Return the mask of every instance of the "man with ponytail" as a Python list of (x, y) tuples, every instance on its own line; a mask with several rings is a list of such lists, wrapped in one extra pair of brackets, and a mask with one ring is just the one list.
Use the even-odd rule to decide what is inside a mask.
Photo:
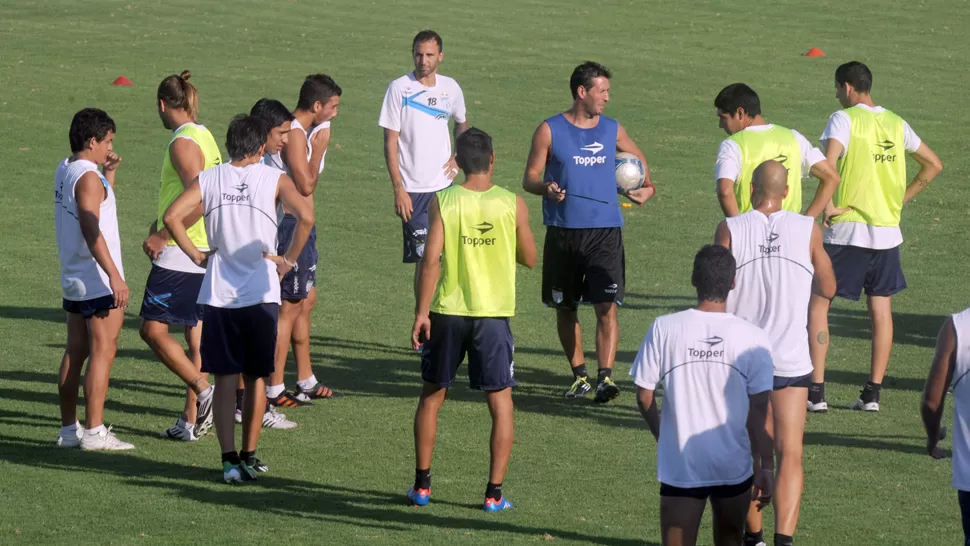
[[(165, 211), (202, 171), (223, 163), (219, 148), (208, 128), (197, 123), (199, 101), (196, 89), (189, 81), (190, 72), (185, 71), (178, 75), (171, 75), (162, 80), (157, 92), (157, 109), (163, 125), (173, 133), (163, 160), (157, 217), (143, 246), (145, 253), (152, 259), (153, 265), (147, 281), (140, 316), (144, 319), (139, 333), (159, 359), (188, 386), (184, 411), (175, 424), (163, 432), (162, 436), (191, 442), (209, 431), (212, 425), (213, 388), (201, 370), (201, 330), (202, 308), (197, 302), (205, 271), (179, 248), (162, 221)], [(200, 205), (185, 220), (185, 227), (193, 243), (205, 252), (209, 247)], [(180, 343), (170, 335), (169, 325), (182, 325), (189, 352), (187, 356)]]

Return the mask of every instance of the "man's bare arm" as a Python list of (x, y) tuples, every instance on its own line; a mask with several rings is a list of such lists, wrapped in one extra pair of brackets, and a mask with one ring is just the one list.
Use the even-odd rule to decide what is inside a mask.
[(913, 159), (921, 165), (920, 169), (906, 190), (904, 198), (904, 204), (910, 201), (925, 189), (943, 170), (943, 166), (939, 158), (925, 142), (920, 145), (918, 150), (912, 154)]

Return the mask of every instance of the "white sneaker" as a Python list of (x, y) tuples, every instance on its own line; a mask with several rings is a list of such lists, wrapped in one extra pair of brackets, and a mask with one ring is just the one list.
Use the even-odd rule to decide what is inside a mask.
[(850, 405), (849, 409), (854, 410), (859, 410), (869, 412), (878, 412), (880, 408), (879, 402), (870, 402), (866, 403), (860, 398)]
[(206, 431), (196, 434), (200, 437), (208, 431), (212, 424), (212, 406), (214, 395), (214, 386), (210, 386), (204, 393), (198, 395), (196, 404), (197, 408), (197, 414), (196, 423), (201, 423), (202, 425), (196, 428), (203, 429)]
[(828, 407), (826, 401), (823, 400), (817, 403), (813, 403), (810, 401), (807, 402), (807, 408), (808, 412), (815, 413), (823, 413), (827, 412)]
[(275, 406), (269, 406), (269, 409), (264, 414), (262, 425), (263, 428), (288, 429), (292, 429), (297, 427), (297, 423), (286, 419), (285, 414), (279, 413), (276, 410)]
[(185, 423), (184, 418), (179, 418), (174, 426), (171, 427), (160, 433), (161, 437), (171, 438), (186, 441), (197, 441), (198, 437), (195, 433), (195, 425)]
[(232, 465), (228, 463), (224, 463), (224, 471), (223, 478), (226, 483), (240, 483), (243, 481), (241, 473), (237, 465)]
[(105, 427), (98, 433), (93, 433), (87, 430), (80, 441), (80, 446), (82, 450), (127, 450), (134, 449), (135, 445), (119, 440), (111, 431), (112, 427)]
[(84, 427), (78, 426), (74, 435), (63, 436), (60, 432), (56, 440), (56, 444), (58, 447), (71, 448), (75, 448), (81, 446), (81, 440), (84, 435)]
[(208, 433), (213, 428), (214, 422), (213, 412), (209, 411), (208, 418), (201, 422), (197, 421), (194, 432), (196, 438), (200, 438)]

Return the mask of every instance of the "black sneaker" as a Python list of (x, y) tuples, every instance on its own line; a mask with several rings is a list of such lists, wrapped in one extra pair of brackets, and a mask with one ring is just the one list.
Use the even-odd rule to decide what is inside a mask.
[(606, 403), (616, 398), (620, 394), (620, 390), (610, 377), (606, 377), (596, 386), (594, 401), (597, 403)]

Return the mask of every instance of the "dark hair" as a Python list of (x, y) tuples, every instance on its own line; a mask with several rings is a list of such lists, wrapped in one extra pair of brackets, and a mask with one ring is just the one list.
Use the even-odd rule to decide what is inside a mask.
[(691, 282), (696, 289), (698, 301), (707, 301), (722, 302), (726, 300), (731, 289), (736, 270), (736, 261), (730, 250), (720, 245), (706, 245), (695, 255)]
[(604, 66), (595, 62), (587, 61), (575, 68), (570, 78), (570, 87), (572, 96), (575, 100), (578, 96), (578, 90), (581, 86), (587, 90), (591, 89), (593, 85), (593, 79), (600, 77), (604, 77), (609, 80), (612, 76), (611, 72)]
[(872, 73), (866, 65), (860, 62), (852, 61), (841, 65), (836, 70), (835, 77), (836, 82), (841, 86), (848, 84), (852, 85), (856, 91), (867, 93), (871, 91), (872, 83)]
[(719, 92), (714, 101), (715, 107), (723, 112), (731, 114), (733, 116), (739, 108), (743, 109), (749, 116), (753, 117), (761, 114), (760, 101), (759, 97), (753, 89), (744, 83), (735, 83), (725, 87)]
[(226, 148), (232, 161), (237, 161), (249, 156), (258, 154), (261, 148), (266, 142), (267, 136), (271, 129), (268, 122), (258, 116), (248, 116), (244, 114), (239, 114), (230, 121), (226, 139)]
[(171, 75), (162, 80), (157, 91), (157, 100), (164, 101), (169, 108), (182, 109), (186, 111), (193, 120), (197, 119), (199, 100), (196, 88), (189, 81), (191, 75), (190, 71), (186, 70), (177, 75)]
[(102, 142), (107, 136), (109, 132), (116, 132), (116, 126), (114, 121), (105, 111), (94, 108), (86, 108), (77, 112), (73, 117), (69, 131), (69, 139), (72, 153), (77, 153), (83, 151), (87, 143), (91, 138), (95, 138), (97, 142)]
[(491, 137), (483, 131), (477, 128), (470, 128), (457, 137), (455, 142), (456, 154), (456, 161), (458, 165), (466, 175), (488, 172), (493, 150)]
[(412, 51), (416, 48), (418, 44), (430, 41), (436, 41), (440, 53), (443, 50), (443, 42), (441, 36), (436, 32), (432, 30), (423, 30), (414, 37), (412, 45)]
[(307, 111), (311, 110), (314, 104), (318, 101), (325, 105), (333, 96), (341, 96), (342, 90), (331, 77), (325, 74), (314, 74), (306, 77), (301, 87), (298, 100), (297, 109)]
[(268, 123), (271, 129), (282, 125), (295, 119), (291, 112), (278, 100), (266, 98), (262, 98), (254, 104), (250, 112), (250, 116), (259, 117)]

